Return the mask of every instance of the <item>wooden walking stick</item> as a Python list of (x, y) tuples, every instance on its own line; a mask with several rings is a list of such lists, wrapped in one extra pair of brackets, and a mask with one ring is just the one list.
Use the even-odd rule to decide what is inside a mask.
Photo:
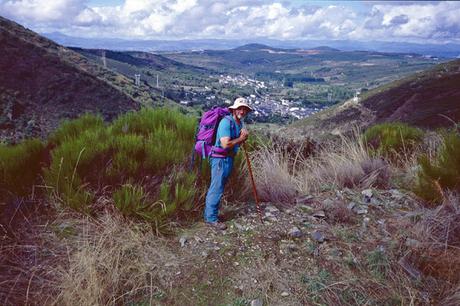
[(262, 215), (257, 192), (255, 183), (252, 171), (252, 169), (250, 161), (249, 156), (246, 149), (244, 142), (243, 145), (242, 145), (248, 168), (250, 177), (252, 184), (253, 191), (254, 197), (256, 203), (256, 207), (259, 217), (261, 223), (263, 222), (262, 219)]

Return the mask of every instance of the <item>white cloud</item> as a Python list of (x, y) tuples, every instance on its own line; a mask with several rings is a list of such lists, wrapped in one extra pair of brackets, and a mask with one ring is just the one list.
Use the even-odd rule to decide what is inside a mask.
[(81, 26), (89, 26), (100, 23), (102, 20), (101, 16), (95, 12), (90, 8), (84, 8), (75, 18), (75, 24)]
[(12, 17), (16, 19), (37, 23), (45, 22), (46, 23), (67, 23), (70, 17), (75, 16), (85, 9), (85, 6), (79, 0), (56, 0), (50, 1), (28, 0), (19, 1), (13, 0), (9, 0), (5, 1), (0, 1), (0, 11), (1, 15)]
[(335, 5), (327, 5), (317, 1), (315, 6), (304, 5), (296, 8), (292, 7), (286, 2), (273, 0), (126, 0), (119, 6), (89, 7), (85, 1), (71, 0), (0, 0), (0, 15), (13, 19), (38, 31), (51, 29), (75, 36), (83, 35), (100, 37), (149, 38), (242, 38), (265, 37), (283, 39), (335, 39), (433, 41), (440, 40), (460, 41), (460, 2), (411, 2), (406, 4), (399, 2), (380, 2), (368, 5), (368, 11), (358, 10), (352, 5), (342, 1)]
[(460, 3), (456, 2), (439, 2), (437, 3), (414, 3), (403, 5), (394, 5), (390, 4), (374, 5), (371, 16), (367, 17), (365, 24), (353, 35), (357, 37), (364, 36), (373, 39), (392, 38), (403, 39), (424, 40), (437, 39), (441, 38), (455, 40), (460, 40)]

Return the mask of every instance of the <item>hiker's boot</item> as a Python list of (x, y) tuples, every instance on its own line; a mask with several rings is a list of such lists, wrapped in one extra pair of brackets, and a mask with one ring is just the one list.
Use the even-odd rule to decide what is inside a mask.
[(225, 223), (216, 221), (217, 222), (206, 222), (207, 225), (215, 229), (222, 230), (226, 230), (227, 228), (226, 224)]

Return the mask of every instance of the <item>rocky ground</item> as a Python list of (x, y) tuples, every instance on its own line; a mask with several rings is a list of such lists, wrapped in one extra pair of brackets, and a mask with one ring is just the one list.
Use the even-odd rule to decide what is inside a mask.
[[(320, 197), (306, 196), (297, 199), (297, 203), (291, 207), (282, 206), (275, 203), (262, 203), (262, 223), (254, 206), (226, 206), (223, 217), (228, 219), (228, 229), (224, 231), (211, 229), (203, 224), (182, 231), (177, 237), (179, 256), (192, 258), (201, 257), (200, 269), (204, 274), (195, 275), (178, 265), (171, 272), (179, 276), (179, 282), (188, 286), (180, 289), (186, 296), (203, 298), (196, 300), (199, 304), (218, 304), (227, 301), (234, 305), (289, 305), (312, 304), (385, 304), (390, 305), (404, 303), (410, 298), (412, 288), (402, 288), (403, 283), (393, 283), (386, 278), (392, 278), (392, 266), (396, 265), (407, 272), (398, 275), (410, 283), (410, 277), (419, 278), (420, 272), (408, 262), (396, 263), (404, 253), (405, 244), (417, 244), (416, 240), (410, 239), (395, 223), (402, 224), (408, 218), (407, 209), (416, 205), (413, 199), (398, 190), (383, 191), (368, 189), (361, 192), (346, 189), (335, 193), (324, 193)], [(418, 296), (412, 298), (420, 303), (430, 303)]]
[(420, 305), (437, 304), (443, 297), (439, 284), (416, 257), (424, 242), (415, 229), (423, 218), (424, 210), (411, 195), (399, 190), (357, 189), (343, 189), (299, 197), (290, 205), (275, 203), (261, 203), (261, 216), (253, 204), (224, 203), (221, 214), (228, 226), (227, 230), (221, 231), (211, 228), (200, 221), (188, 226), (173, 227), (173, 233), (159, 237), (139, 223), (131, 223), (110, 211), (96, 220), (73, 213), (63, 213), (35, 224), (30, 216), (25, 223), (28, 229), (23, 238), (18, 231), (18, 244), (2, 244), (2, 271), (9, 275), (0, 293), (1, 303), (5, 305), (30, 304), (40, 295), (41, 304), (56, 305), (86, 303), (94, 305), (364, 305)]

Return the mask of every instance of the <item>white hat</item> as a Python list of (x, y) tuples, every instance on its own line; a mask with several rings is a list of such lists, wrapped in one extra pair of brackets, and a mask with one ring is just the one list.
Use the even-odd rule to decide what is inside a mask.
[(240, 107), (245, 107), (249, 109), (250, 111), (254, 111), (253, 110), (248, 104), (247, 100), (244, 98), (240, 97), (235, 100), (233, 105), (228, 107), (230, 109), (234, 110), (239, 108)]

